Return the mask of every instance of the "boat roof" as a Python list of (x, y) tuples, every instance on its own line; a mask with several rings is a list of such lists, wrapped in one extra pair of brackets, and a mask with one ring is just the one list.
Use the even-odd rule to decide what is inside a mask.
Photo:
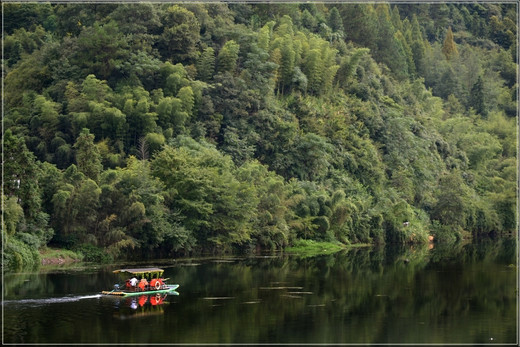
[(164, 272), (164, 270), (159, 268), (131, 268), (129, 269), (119, 269), (112, 272), (115, 273), (121, 273), (140, 274), (149, 273), (160, 272)]

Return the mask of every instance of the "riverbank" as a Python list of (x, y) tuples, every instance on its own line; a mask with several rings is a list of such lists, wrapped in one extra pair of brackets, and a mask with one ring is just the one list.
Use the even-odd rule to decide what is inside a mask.
[[(284, 252), (289, 254), (307, 257), (322, 255), (332, 254), (342, 250), (354, 247), (363, 247), (370, 246), (370, 244), (363, 244), (347, 245), (337, 242), (320, 242), (312, 240), (296, 240), (292, 246), (286, 248)], [(65, 249), (51, 248), (44, 248), (39, 251), (40, 257), (40, 262), (42, 266), (63, 265), (77, 263), (84, 261), (84, 255), (80, 253)]]
[(309, 257), (313, 256), (322, 255), (332, 254), (349, 248), (356, 247), (363, 247), (372, 246), (369, 244), (360, 244), (348, 245), (338, 242), (320, 242), (312, 240), (305, 240), (301, 239), (294, 242), (293, 246), (291, 246), (285, 249), (285, 252), (296, 255), (300, 256)]
[(63, 249), (48, 248), (44, 248), (39, 251), (40, 257), (41, 265), (45, 266), (46, 265), (61, 265), (79, 262), (83, 260), (84, 256), (82, 254), (74, 252), (69, 250)]

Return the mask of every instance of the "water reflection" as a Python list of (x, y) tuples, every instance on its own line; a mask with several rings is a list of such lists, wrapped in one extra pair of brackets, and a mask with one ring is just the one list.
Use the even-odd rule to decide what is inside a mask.
[[(221, 327), (233, 326), (222, 331), (200, 331), (200, 325), (182, 326), (183, 335), (178, 341), (193, 342), (294, 342), (339, 343), (343, 342), (362, 343), (425, 343), (432, 342), (465, 343), (488, 342), (490, 338), (499, 343), (515, 340), (516, 320), (515, 268), (508, 265), (516, 262), (516, 240), (503, 240), (499, 242), (479, 240), (472, 244), (457, 244), (452, 246), (422, 247), (401, 247), (359, 248), (336, 254), (311, 258), (285, 257), (258, 260), (250, 259), (235, 263), (231, 266), (203, 266), (196, 268), (183, 267), (176, 270), (184, 289), (189, 292), (194, 288), (199, 296), (235, 296), (235, 300), (208, 303), (183, 296), (195, 312), (206, 312), (203, 321), (196, 313), (186, 321)], [(262, 304), (245, 307), (238, 304), (244, 302), (258, 302)]]
[(178, 292), (173, 291), (168, 294), (164, 293), (159, 293), (151, 295), (138, 295), (121, 298), (117, 297), (108, 297), (107, 300), (113, 300), (115, 309), (113, 316), (118, 319), (124, 319), (139, 318), (149, 316), (164, 314), (164, 306), (168, 304), (167, 297), (170, 295), (179, 295)]
[[(517, 327), (516, 307), (516, 240), (477, 240), (473, 243), (448, 246), (403, 247), (355, 248), (337, 254), (307, 258), (288, 256), (212, 259), (198, 259), (196, 265), (187, 259), (155, 264), (165, 269), (165, 275), (181, 285), (182, 296), (108, 297), (32, 307), (22, 303), (5, 305), (5, 341), (12, 343), (219, 343), (488, 343), (515, 343)], [(112, 268), (108, 267), (102, 271), (87, 274), (77, 273), (64, 274), (12, 275), (6, 289), (6, 299), (11, 301), (66, 296), (71, 293), (91, 295), (113, 284)]]

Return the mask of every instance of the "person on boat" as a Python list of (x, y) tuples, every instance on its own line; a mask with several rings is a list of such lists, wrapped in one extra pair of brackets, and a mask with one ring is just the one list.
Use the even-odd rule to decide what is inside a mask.
[(138, 282), (137, 278), (134, 277), (130, 279), (130, 283), (131, 287), (135, 289), (136, 286)]
[(162, 279), (153, 278), (150, 282), (150, 289), (153, 289), (158, 290), (162, 288), (164, 283), (163, 284)]
[(148, 286), (148, 283), (146, 279), (144, 278), (142, 278), (138, 285), (141, 290), (144, 291), (146, 286)]

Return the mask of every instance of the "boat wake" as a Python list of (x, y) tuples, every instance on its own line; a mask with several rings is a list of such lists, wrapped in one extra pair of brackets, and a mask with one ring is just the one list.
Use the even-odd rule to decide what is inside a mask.
[(82, 300), (87, 299), (91, 299), (100, 298), (102, 294), (95, 294), (97, 295), (77, 296), (58, 297), (52, 298), (32, 299), (10, 300), (6, 300), (2, 302), (2, 305), (14, 305), (12, 304), (21, 305), (29, 305), (33, 306), (51, 304), (58, 303), (73, 302)]

